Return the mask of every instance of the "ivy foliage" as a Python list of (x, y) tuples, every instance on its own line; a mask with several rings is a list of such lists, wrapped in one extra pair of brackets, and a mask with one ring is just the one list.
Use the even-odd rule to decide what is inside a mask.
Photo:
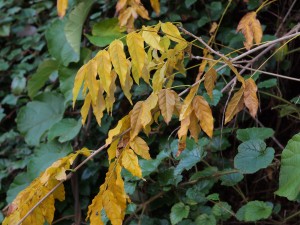
[[(283, 146), (298, 131), (294, 120), (299, 121), (298, 92), (284, 93), (287, 100), (279, 96), (276, 90), (280, 89), (282, 80), (267, 77), (263, 71), (288, 74), (294, 69), (288, 50), (299, 35), (294, 30), (294, 36), (274, 44), (275, 54), (269, 51), (260, 56), (258, 62), (250, 60), (258, 54), (251, 51), (258, 46), (270, 46), (278, 33), (265, 17), (268, 13), (283, 5), (283, 16), (292, 5), (269, 1), (210, 1), (206, 2), (183, 0), (174, 5), (159, 0), (143, 1), (135, 0), (103, 1), (99, 0), (79, 1), (58, 0), (55, 6), (52, 1), (17, 2), (9, 1), (0, 4), (3, 19), (0, 24), (1, 43), (6, 47), (1, 49), (0, 70), (5, 75), (0, 78), (2, 83), (0, 113), (1, 127), (0, 184), (3, 213), (0, 217), (4, 224), (45, 224), (68, 224), (72, 221), (79, 225), (85, 218), (92, 224), (224, 224), (237, 221), (252, 222), (285, 223), (289, 221), (298, 221), (293, 202), (288, 204), (279, 197), (273, 198), (274, 193), (291, 201), (298, 200), (299, 186), (297, 182), (299, 138), (297, 134), (289, 141), (282, 152)], [(290, 133), (285, 136), (281, 135), (282, 125), (276, 125), (271, 121), (279, 118), (269, 112), (271, 107), (277, 111), (284, 123), (290, 122)], [(287, 31), (282, 31), (283, 37), (296, 23), (290, 15), (284, 25)], [(238, 58), (248, 51), (244, 58), (251, 62), (251, 70), (246, 69)]]

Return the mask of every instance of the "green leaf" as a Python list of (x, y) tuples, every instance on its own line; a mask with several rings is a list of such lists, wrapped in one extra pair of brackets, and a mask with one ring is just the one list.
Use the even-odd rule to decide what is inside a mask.
[(236, 218), (240, 221), (245, 221), (247, 222), (260, 220), (269, 218), (272, 212), (273, 204), (261, 201), (253, 201), (249, 202), (240, 208), (236, 214)]
[(34, 101), (27, 103), (27, 105), (21, 108), (16, 118), (18, 130), (23, 134), (24, 134), (26, 143), (30, 145), (38, 145), (41, 137), (50, 127), (62, 119), (65, 108), (64, 104), (64, 100), (62, 96), (49, 92), (40, 95), (35, 98)]
[(218, 20), (220, 17), (223, 11), (222, 3), (219, 1), (213, 1), (208, 7), (208, 8), (210, 11), (211, 20), (214, 21)]
[(41, 145), (34, 150), (35, 154), (33, 155), (32, 155), (27, 167), (27, 176), (29, 176), (32, 180), (40, 175), (40, 173), (47, 169), (52, 163), (56, 161), (60, 158), (64, 157), (69, 154), (72, 150), (70, 143), (66, 143), (62, 144), (56, 141), (52, 141)]
[(224, 221), (228, 220), (232, 215), (233, 214), (232, 211), (231, 206), (226, 202), (218, 202), (213, 206), (212, 211), (213, 215), (215, 215), (215, 217)]
[(40, 64), (36, 72), (37, 73), (34, 73), (30, 79), (29, 79), (27, 88), (28, 90), (28, 95), (32, 98), (37, 94), (41, 87), (42, 88), (45, 84), (46, 82), (49, 78), (51, 74), (57, 72), (58, 66), (58, 65), (57, 61), (53, 60), (46, 60)]
[(235, 168), (239, 169), (242, 173), (249, 174), (257, 172), (259, 169), (266, 168), (272, 161), (274, 157), (275, 152), (273, 148), (266, 148), (266, 146), (265, 142), (259, 139), (253, 139), (255, 140), (250, 140), (243, 143), (239, 145), (238, 149), (238, 153), (235, 157), (234, 160), (234, 164)]
[(274, 134), (274, 130), (270, 128), (259, 128), (253, 127), (255, 128), (238, 129), (237, 132), (237, 139), (243, 142), (254, 139), (257, 139), (264, 140), (273, 136)]
[[(61, 67), (58, 72), (59, 76), (59, 82), (60, 80), (59, 88), (62, 93), (63, 93), (66, 102), (71, 102), (73, 97), (72, 91), (73, 89), (75, 76), (77, 71), (76, 69)], [(83, 100), (82, 99), (81, 93), (80, 93), (77, 99), (79, 100)]]
[(70, 13), (65, 25), (64, 30), (66, 37), (66, 39), (75, 52), (78, 56), (78, 60), (79, 60), (80, 50), (82, 31), (83, 25), (88, 14), (94, 1), (95, 0), (86, 0), (78, 3), (75, 7)]
[(211, 179), (212, 180), (203, 180), (198, 182), (194, 185), (192, 187), (188, 188), (186, 192), (186, 197), (187, 195), (188, 199), (192, 200), (197, 203), (202, 203), (207, 201), (207, 198), (204, 196), (209, 193), (210, 190), (213, 186), (215, 182), (215, 181)]
[[(176, 176), (180, 174), (185, 170), (189, 170), (190, 169), (199, 162), (200, 162), (204, 154), (204, 151), (203, 144), (206, 145), (208, 141), (206, 143), (202, 140), (206, 140), (204, 139), (200, 139), (197, 144), (193, 139), (187, 139), (187, 146), (185, 150), (183, 151), (179, 157), (180, 160), (174, 171), (174, 175)], [(177, 140), (170, 145), (174, 147), (173, 148), (177, 149)]]
[(286, 147), (285, 148), (282, 153), (281, 160), (281, 165), (279, 179), (279, 188), (275, 193), (280, 196), (288, 198), (290, 200), (295, 200), (299, 194), (300, 192), (300, 181), (299, 176), (300, 178), (300, 172), (299, 168), (300, 164), (300, 133), (294, 135), (288, 142)]
[(53, 125), (50, 129), (48, 133), (48, 140), (52, 140), (57, 137), (59, 137), (58, 141), (62, 143), (73, 139), (79, 132), (81, 128), (82, 124), (81, 125), (81, 120), (77, 120), (68, 118), (69, 119), (63, 119), (57, 123)]
[(217, 222), (214, 216), (213, 215), (201, 214), (203, 215), (198, 216), (195, 221), (195, 225), (216, 225), (217, 223)]
[(95, 45), (100, 47), (104, 47), (110, 44), (113, 40), (118, 39), (124, 36), (123, 29), (120, 29), (117, 18), (111, 18), (113, 19), (109, 19), (103, 20), (93, 25), (92, 31), (92, 35), (85, 34), (91, 43)]
[(57, 19), (50, 26), (47, 30), (45, 34), (47, 42), (48, 49), (50, 53), (57, 61), (67, 67), (70, 62), (78, 62), (79, 60), (79, 53), (76, 52), (74, 48), (70, 45), (66, 38), (66, 33), (65, 35), (64, 28), (66, 23), (66, 19), (63, 20)]
[(257, 87), (261, 89), (262, 88), (269, 88), (277, 86), (277, 80), (276, 78), (272, 78), (267, 80), (266, 80), (258, 83), (257, 86)]
[(172, 206), (171, 211), (170, 217), (171, 221), (172, 224), (174, 225), (183, 220), (181, 219), (187, 218), (189, 213), (190, 207), (186, 205), (181, 202), (179, 202)]
[[(237, 172), (238, 173), (232, 173), (224, 175), (223, 174), (220, 178), (221, 182), (222, 180), (221, 185), (228, 186), (233, 186), (240, 182), (244, 177), (242, 174)], [(231, 169), (227, 169), (225, 170), (224, 171), (224, 172), (227, 171), (233, 170)]]
[(205, 15), (204, 15), (197, 21), (197, 25), (199, 29), (200, 28), (204, 26), (206, 24), (210, 22), (210, 19)]
[(190, 8), (191, 6), (192, 5), (196, 2), (198, 1), (196, 0), (185, 0), (185, 4), (187, 8)]

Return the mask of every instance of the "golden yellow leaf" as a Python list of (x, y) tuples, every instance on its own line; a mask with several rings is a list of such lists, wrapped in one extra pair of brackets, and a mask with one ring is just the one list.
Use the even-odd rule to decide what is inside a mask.
[(143, 103), (142, 101), (138, 101), (134, 106), (130, 114), (131, 131), (130, 132), (131, 140), (132, 140), (136, 137), (143, 127), (141, 122), (143, 114)]
[(98, 81), (99, 87), (97, 100), (96, 104), (92, 103), (93, 111), (94, 116), (95, 114), (96, 120), (99, 126), (101, 126), (101, 120), (103, 116), (103, 111), (105, 110), (106, 106), (106, 104), (103, 95), (103, 89), (101, 85), (100, 87), (100, 81)]
[(161, 111), (161, 113), (166, 123), (168, 124), (171, 120), (175, 106), (175, 103), (176, 97), (173, 90), (166, 89), (162, 89), (158, 94), (158, 97), (159, 107)]
[(180, 139), (185, 136), (187, 135), (188, 130), (190, 123), (190, 114), (192, 112), (191, 108), (192, 108), (190, 104), (187, 111), (189, 112), (189, 113), (185, 118), (181, 120), (180, 129), (178, 131), (178, 135), (179, 139)]
[(76, 75), (74, 82), (73, 91), (73, 108), (74, 108), (76, 100), (78, 96), (80, 89), (85, 78), (86, 72), (86, 65), (83, 65), (79, 70)]
[(136, 83), (139, 84), (139, 79), (142, 75), (142, 72), (145, 64), (146, 54), (144, 48), (144, 41), (142, 37), (139, 33), (131, 32), (133, 33), (128, 34), (126, 39), (128, 48), (132, 61), (132, 71), (133, 77)]
[(143, 18), (149, 20), (150, 20), (148, 13), (148, 12), (144, 7), (140, 1), (136, 2), (138, 1), (132, 1), (132, 6), (138, 14), (139, 15)]
[(142, 32), (142, 36), (145, 42), (151, 47), (155, 49), (157, 49), (163, 51), (163, 50), (159, 43), (160, 43), (161, 37), (157, 34), (158, 30), (156, 28), (150, 27), (144, 27), (143, 25)]
[(162, 31), (166, 34), (168, 38), (178, 43), (182, 44), (182, 49), (186, 47), (187, 45), (187, 44), (184, 38), (183, 39), (177, 27), (173, 24), (169, 22), (165, 22), (167, 23), (162, 23), (161, 26)]
[(181, 108), (179, 119), (180, 121), (189, 116), (191, 112), (191, 110), (192, 108), (190, 107), (194, 97), (198, 90), (198, 88), (200, 84), (195, 85), (197, 86), (192, 87), (189, 93), (184, 100), (183, 104)]
[(213, 128), (214, 128), (212, 112), (210, 106), (202, 96), (195, 96), (193, 100), (193, 108), (196, 116), (200, 122), (200, 125), (203, 131), (211, 138), (212, 138), (213, 134)]
[(112, 162), (110, 161), (116, 157), (116, 155), (117, 149), (120, 138), (119, 138), (115, 140), (114, 140), (111, 144), (107, 151), (108, 154), (109, 162)]
[(121, 216), (122, 210), (118, 203), (118, 199), (116, 199), (113, 192), (109, 190), (106, 190), (103, 194), (102, 201), (103, 199), (103, 206), (105, 210), (107, 216), (110, 220), (112, 224), (113, 225), (122, 225), (123, 221), (123, 217), (122, 219)]
[(127, 75), (128, 65), (124, 51), (123, 47), (124, 49), (123, 43), (119, 40), (115, 40), (109, 45), (109, 49), (108, 51), (113, 65), (116, 73), (118, 74), (121, 84), (125, 84)]
[(157, 104), (158, 100), (158, 98), (157, 94), (153, 93), (143, 102), (142, 106), (142, 110), (141, 121), (141, 125), (142, 125), (144, 129), (150, 124), (153, 119), (152, 120), (152, 115), (151, 110), (155, 108)]
[(130, 75), (130, 71), (131, 67), (130, 65), (130, 61), (128, 59), (127, 64), (128, 66), (127, 71), (127, 72), (125, 80), (125, 83), (119, 82), (121, 83), (121, 87), (125, 96), (129, 101), (132, 105), (133, 104), (131, 99), (131, 95), (132, 96), (130, 91), (133, 84), (133, 81)]
[(237, 113), (243, 109), (244, 102), (243, 98), (244, 94), (244, 88), (242, 87), (241, 86), (240, 90), (235, 93), (229, 102), (225, 112), (225, 124), (232, 120), (232, 119)]
[(189, 130), (191, 135), (194, 139), (197, 143), (198, 141), (198, 137), (201, 131), (200, 125), (199, 124), (198, 119), (195, 114), (194, 110), (193, 110), (190, 115), (190, 121)]
[(127, 0), (118, 0), (118, 2), (116, 6), (116, 13), (117, 13), (122, 9), (124, 8), (127, 2)]
[(68, 6), (68, 0), (57, 0), (57, 9), (58, 15), (61, 19), (62, 18), (65, 16), (66, 10)]
[(98, 92), (99, 90), (99, 83), (98, 83), (96, 78), (97, 74), (97, 64), (96, 60), (92, 59), (87, 64), (87, 71), (85, 76), (85, 80), (87, 83), (87, 84), (91, 98), (91, 99), (94, 105), (95, 104), (97, 103)]
[(253, 43), (253, 38), (256, 44), (257, 44), (261, 43), (262, 35), (263, 34), (261, 25), (258, 19), (256, 19), (256, 12), (253, 11), (246, 14), (240, 21), (237, 28), (237, 31), (241, 31), (243, 34), (245, 38), (244, 47), (248, 50), (252, 47)]
[(127, 148), (123, 150), (121, 160), (122, 166), (130, 172), (131, 172), (131, 174), (140, 178), (142, 177), (142, 172), (140, 167), (138, 163), (138, 158), (134, 152), (133, 151), (133, 150)]
[(152, 83), (153, 92), (156, 93), (157, 93), (163, 88), (163, 84), (165, 80), (165, 77), (167, 66), (166, 62), (161, 68), (157, 69), (153, 76)]
[(89, 93), (88, 93), (86, 97), (85, 98), (84, 103), (82, 107), (80, 113), (81, 111), (82, 123), (84, 125), (89, 111), (91, 103), (91, 97)]
[(160, 13), (160, 4), (159, 0), (150, 0), (151, 5), (156, 14), (159, 15)]
[[(135, 17), (136, 18), (137, 18), (137, 14), (134, 8), (133, 7), (129, 7), (127, 8), (123, 10), (122, 9), (118, 17), (119, 21), (119, 23), (120, 27), (124, 27), (124, 26), (128, 27), (128, 26), (131, 22), (131, 20), (130, 18), (134, 17), (133, 18), (133, 22)], [(131, 26), (134, 26), (132, 23)]]
[(106, 93), (110, 94), (110, 88), (112, 80), (111, 71), (112, 67), (109, 53), (105, 50), (100, 50), (95, 57), (95, 59), (98, 65), (97, 69), (98, 77), (99, 75), (101, 85)]
[(245, 106), (249, 109), (250, 114), (254, 119), (257, 113), (258, 107), (258, 99), (256, 94), (257, 90), (257, 87), (254, 80), (251, 78), (250, 78), (245, 81), (246, 86), (245, 84), (244, 99)]
[(105, 99), (107, 111), (108, 113), (112, 112), (113, 105), (115, 101), (115, 99), (114, 94), (116, 89), (116, 85), (115, 83), (117, 75), (115, 71), (113, 69), (111, 72), (111, 84), (110, 82), (109, 93), (108, 91)]
[(87, 219), (89, 218), (90, 222), (91, 225), (104, 225), (104, 224), (101, 218), (101, 212), (103, 208), (103, 203), (102, 205), (103, 198), (102, 200), (103, 193), (101, 192), (99, 192), (94, 198), (92, 201), (91, 205), (89, 205), (88, 210), (87, 216), (86, 220)]
[(110, 145), (113, 139), (113, 138), (119, 135), (123, 132), (129, 128), (130, 128), (130, 119), (129, 115), (125, 115), (120, 121), (119, 119), (117, 126), (109, 131), (108, 134), (108, 138), (106, 140), (106, 145)]
[(204, 85), (207, 92), (211, 99), (213, 98), (213, 89), (214, 89), (217, 78), (217, 73), (215, 69), (213, 68), (212, 68), (208, 70), (205, 76)]
[(130, 146), (135, 153), (139, 155), (143, 158), (149, 160), (147, 159), (151, 159), (151, 157), (149, 153), (149, 148), (146, 142), (141, 138), (137, 136), (131, 141), (130, 142)]

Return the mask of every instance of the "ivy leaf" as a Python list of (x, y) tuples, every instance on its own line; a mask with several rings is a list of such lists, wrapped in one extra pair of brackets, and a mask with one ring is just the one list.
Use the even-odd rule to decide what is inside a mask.
[(202, 224), (209, 225), (216, 225), (217, 223), (216, 218), (212, 215), (202, 214), (198, 216), (195, 221), (195, 225), (204, 225)]
[(195, 112), (195, 114), (200, 122), (200, 125), (204, 132), (205, 132), (211, 139), (213, 135), (213, 128), (214, 128), (212, 112), (210, 108), (208, 103), (206, 101), (202, 96), (195, 96), (193, 100), (193, 108)]
[(238, 129), (237, 132), (237, 139), (243, 142), (254, 139), (259, 139), (264, 140), (269, 138), (273, 136), (274, 134), (274, 130), (270, 128), (262, 128), (252, 127), (254, 128)]
[(177, 95), (174, 91), (167, 89), (163, 89), (159, 92), (158, 97), (159, 107), (161, 111), (161, 113), (164, 119), (167, 124), (171, 121), (172, 116), (175, 106), (176, 95)]
[(66, 12), (67, 6), (68, 8), (68, 0), (57, 0), (57, 9), (58, 15), (60, 18), (64, 17), (64, 16)]
[(232, 211), (231, 206), (226, 202), (218, 202), (213, 206), (212, 211), (213, 215), (215, 215), (215, 217), (224, 221), (228, 220), (232, 215), (233, 214)]
[(238, 154), (235, 156), (234, 161), (235, 168), (239, 169), (242, 172), (246, 174), (250, 174), (254, 173), (260, 169), (265, 168), (271, 163), (274, 157), (275, 152), (273, 148), (266, 148), (266, 146), (265, 142), (259, 139), (253, 139), (255, 140), (250, 140), (243, 143), (239, 145), (238, 150)]
[(179, 202), (172, 206), (170, 216), (171, 223), (174, 225), (183, 220), (181, 219), (187, 218), (190, 210), (190, 207), (181, 202)]
[(300, 176), (299, 166), (300, 164), (300, 133), (299, 133), (295, 135), (289, 140), (287, 145), (283, 151), (281, 157), (281, 165), (279, 179), (279, 188), (275, 193), (280, 196), (288, 198), (290, 200), (295, 200), (299, 194), (300, 182), (299, 176)]
[(48, 92), (49, 93), (44, 93), (36, 97), (34, 101), (27, 103), (27, 105), (21, 108), (18, 114), (17, 119), (17, 125), (18, 129), (21, 133), (25, 135), (25, 141), (30, 145), (38, 145), (41, 137), (44, 133), (56, 123), (62, 119), (65, 108), (64, 101), (63, 97), (54, 93)]
[[(232, 173), (224, 175), (223, 174), (220, 178), (221, 182), (222, 180), (221, 185), (228, 186), (233, 186), (240, 182), (244, 177), (241, 173), (237, 172), (236, 173)], [(226, 169), (228, 170), (224, 170), (224, 172), (226, 171), (230, 171), (230, 169)]]
[(73, 139), (79, 132), (80, 130), (82, 125), (80, 120), (76, 121), (77, 120), (69, 118), (67, 119), (63, 119), (57, 123), (53, 125), (50, 129), (48, 133), (48, 140), (52, 141), (55, 137), (59, 137), (58, 141), (62, 143)]
[(252, 47), (253, 43), (253, 38), (255, 42), (257, 44), (259, 44), (261, 42), (263, 31), (262, 33), (262, 28), (260, 23), (258, 19), (256, 19), (256, 12), (253, 11), (246, 14), (240, 21), (237, 28), (237, 31), (241, 31), (243, 34), (245, 38), (244, 47), (248, 50)]
[(122, 166), (130, 172), (131, 172), (131, 174), (140, 178), (142, 177), (142, 172), (140, 167), (138, 163), (138, 158), (134, 152), (133, 150), (129, 149), (124, 149), (122, 154), (121, 163), (122, 161)]
[(266, 219), (270, 217), (271, 213), (272, 213), (273, 205), (267, 202), (259, 201), (253, 201), (249, 202), (238, 210), (236, 214), (236, 218), (240, 221), (251, 222), (257, 221), (262, 219)]
[(27, 88), (28, 90), (28, 95), (32, 98), (37, 94), (41, 87), (42, 88), (43, 87), (50, 76), (52, 74), (56, 72), (57, 72), (58, 66), (58, 65), (57, 61), (53, 60), (46, 60), (40, 64), (36, 72), (37, 73), (34, 73), (30, 79), (29, 79)]
[(245, 81), (245, 82), (244, 101), (245, 105), (249, 110), (250, 114), (254, 119), (256, 115), (257, 114), (258, 106), (258, 99), (256, 94), (257, 90), (257, 87), (254, 80), (251, 78), (250, 78)]
[(225, 112), (225, 124), (226, 124), (233, 119), (234, 116), (243, 109), (244, 105), (243, 96), (244, 92), (244, 88), (242, 86), (241, 89), (233, 95), (233, 96), (229, 102)]

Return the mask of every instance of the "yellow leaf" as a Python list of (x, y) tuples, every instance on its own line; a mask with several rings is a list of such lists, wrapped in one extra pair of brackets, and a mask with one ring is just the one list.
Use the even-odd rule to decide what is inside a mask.
[(86, 80), (89, 91), (93, 104), (96, 104), (97, 102), (98, 93), (99, 89), (99, 84), (96, 79), (97, 73), (97, 64), (96, 60), (93, 59), (89, 61), (87, 65), (87, 70), (86, 74), (85, 79)]
[(242, 86), (239, 91), (235, 93), (229, 102), (225, 112), (225, 124), (232, 120), (232, 119), (237, 113), (243, 109), (244, 101), (243, 102), (244, 89)]
[(89, 111), (91, 103), (91, 97), (89, 93), (88, 93), (86, 97), (85, 98), (84, 103), (81, 109), (82, 124), (84, 125)]
[(136, 83), (139, 84), (139, 79), (142, 75), (142, 72), (145, 64), (146, 54), (144, 50), (144, 41), (142, 37), (139, 33), (131, 32), (133, 33), (128, 34), (126, 39), (128, 48), (132, 61), (132, 68), (136, 68), (131, 70)]
[(169, 22), (165, 22), (167, 23), (162, 23), (161, 26), (162, 31), (166, 34), (168, 38), (174, 41), (183, 45), (182, 48), (182, 49), (187, 46), (185, 39), (183, 38), (182, 37), (177, 27), (171, 23)]
[(253, 38), (256, 44), (257, 44), (261, 43), (262, 35), (262, 28), (260, 23), (258, 19), (256, 19), (256, 12), (253, 11), (246, 14), (240, 21), (237, 28), (237, 31), (241, 31), (243, 34), (245, 38), (244, 47), (248, 50), (252, 47), (253, 43)]
[(130, 133), (131, 139), (132, 140), (136, 137), (143, 127), (141, 122), (143, 114), (143, 103), (142, 101), (138, 101), (134, 106), (130, 114), (131, 129)]
[(142, 176), (142, 172), (140, 167), (138, 163), (138, 158), (134, 152), (130, 149), (124, 149), (122, 153), (122, 159), (121, 157), (122, 166), (129, 171), (133, 175), (141, 178)]
[(104, 224), (101, 218), (101, 212), (103, 208), (103, 203), (102, 205), (103, 198), (102, 200), (103, 193), (101, 192), (99, 192), (94, 198), (92, 201), (91, 205), (89, 205), (88, 210), (87, 216), (86, 220), (87, 219), (89, 218), (90, 222), (91, 225), (104, 225)]
[(213, 122), (213, 118), (211, 109), (205, 99), (201, 96), (195, 96), (193, 100), (193, 108), (196, 116), (200, 122), (200, 125), (204, 132), (211, 138), (212, 138), (214, 125)]
[(163, 50), (159, 43), (160, 43), (161, 37), (157, 34), (158, 30), (156, 28), (150, 27), (144, 27), (143, 25), (142, 32), (142, 36), (145, 42), (151, 47), (155, 49), (157, 49), (163, 51)]
[(130, 61), (128, 60), (127, 64), (129, 65), (127, 69), (127, 75), (126, 73), (125, 83), (122, 83), (121, 81), (121, 87), (123, 91), (125, 96), (129, 101), (132, 105), (133, 104), (131, 98), (131, 93), (130, 91), (133, 84), (133, 81), (130, 75), (130, 69), (131, 69), (130, 65)]
[(151, 157), (149, 153), (149, 148), (147, 144), (143, 139), (139, 137), (135, 137), (131, 142), (130, 140), (130, 146), (134, 151), (135, 153), (139, 155), (143, 158), (149, 160), (147, 159), (151, 159)]
[(167, 124), (171, 121), (172, 115), (175, 107), (175, 103), (176, 97), (173, 90), (166, 89), (162, 89), (159, 93), (158, 95), (159, 99), (159, 107), (161, 111), (161, 113), (164, 119)]
[(205, 76), (204, 85), (207, 92), (211, 99), (213, 99), (213, 89), (214, 89), (217, 78), (217, 73), (215, 69), (213, 68), (212, 68), (208, 70)]
[(153, 88), (153, 92), (156, 93), (160, 91), (162, 89), (165, 78), (165, 77), (167, 66), (166, 62), (161, 68), (157, 69), (153, 76), (152, 83)]
[(68, 0), (57, 0), (57, 8), (58, 16), (61, 18), (63, 18), (66, 12), (66, 10), (68, 6)]
[(111, 72), (111, 82), (109, 88), (109, 93), (108, 91), (105, 99), (107, 111), (108, 113), (112, 112), (113, 105), (115, 101), (115, 99), (114, 94), (116, 89), (116, 85), (115, 83), (117, 75), (115, 71), (113, 69)]
[(159, 15), (160, 13), (160, 4), (159, 0), (150, 0), (151, 5), (156, 14)]
[(111, 71), (112, 65), (111, 67), (111, 62), (109, 54), (106, 50), (100, 50), (95, 57), (95, 61), (96, 60), (98, 65), (97, 69), (98, 77), (99, 75), (101, 85), (106, 93), (109, 93), (112, 80)]
[(113, 139), (113, 138), (119, 135), (123, 132), (129, 128), (130, 128), (130, 119), (129, 115), (125, 115), (120, 121), (119, 119), (117, 126), (109, 131), (108, 134), (108, 138), (106, 140), (106, 145), (110, 145)]
[(142, 107), (141, 125), (142, 125), (144, 129), (148, 126), (147, 125), (151, 123), (152, 119), (152, 117), (151, 110), (155, 108), (157, 104), (158, 100), (158, 96), (154, 93), (153, 93), (143, 102)]
[(125, 84), (127, 75), (128, 65), (126, 58), (126, 56), (123, 49), (124, 48), (123, 43), (119, 40), (114, 40), (109, 46), (109, 54), (116, 73), (118, 74), (121, 84)]
[(76, 75), (74, 82), (73, 91), (73, 108), (74, 108), (76, 100), (78, 95), (83, 82), (85, 78), (86, 72), (86, 65), (83, 65), (79, 70)]
[(191, 106), (190, 104), (187, 111), (190, 113), (187, 116), (181, 120), (180, 129), (178, 131), (178, 135), (179, 139), (183, 139), (181, 138), (187, 135), (187, 134), (190, 123), (190, 114), (192, 110), (191, 111)]
[(134, 13), (136, 14), (135, 10), (131, 7), (126, 8), (125, 10), (121, 10), (121, 11), (118, 17), (120, 27), (128, 26), (129, 21), (132, 16), (133, 12)]
[(118, 203), (118, 199), (116, 199), (113, 192), (109, 190), (106, 190), (103, 194), (103, 198), (102, 196), (103, 202), (103, 206), (105, 210), (107, 216), (110, 220), (112, 224), (113, 225), (122, 225), (123, 221), (123, 218), (121, 217), (122, 213), (122, 210)]
[(117, 149), (120, 138), (117, 139), (111, 143), (111, 144), (107, 151), (108, 153), (109, 158), (109, 162), (112, 162), (110, 161), (116, 157), (116, 155)]
[(101, 120), (103, 116), (103, 111), (105, 110), (106, 106), (105, 101), (103, 95), (103, 90), (101, 86), (100, 87), (100, 82), (96, 82), (99, 84), (99, 88), (97, 100), (96, 104), (92, 103), (93, 110), (93, 114), (95, 115), (98, 125), (101, 126)]
[(218, 26), (219, 25), (215, 22), (214, 21), (211, 25), (211, 27), (209, 31), (209, 34), (212, 36), (215, 32)]
[(196, 143), (198, 141), (198, 137), (201, 131), (200, 124), (199, 126), (198, 120), (195, 114), (194, 110), (193, 110), (190, 115), (190, 122), (189, 129), (191, 136), (195, 139)]
[(254, 119), (257, 113), (258, 107), (258, 99), (256, 94), (257, 90), (257, 87), (253, 79), (251, 78), (250, 78), (245, 81), (246, 86), (245, 84), (244, 99), (245, 106), (249, 109), (250, 114)]
[(179, 119), (180, 121), (189, 116), (191, 112), (191, 108), (192, 109), (190, 106), (192, 102), (194, 97), (198, 90), (198, 88), (200, 84), (199, 84), (195, 86), (191, 88), (191, 89), (189, 93), (186, 97), (181, 108)]
[(140, 2), (139, 0), (138, 3), (136, 1), (132, 1), (133, 4), (132, 5), (135, 10), (141, 17), (145, 19), (150, 20), (148, 13), (148, 12)]
[(118, 0), (118, 2), (116, 6), (116, 13), (117, 13), (122, 9), (124, 8), (127, 2), (127, 0)]

